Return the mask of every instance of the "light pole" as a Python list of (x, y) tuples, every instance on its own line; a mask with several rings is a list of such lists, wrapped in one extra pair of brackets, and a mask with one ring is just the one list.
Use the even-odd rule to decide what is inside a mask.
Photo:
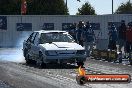
[(113, 13), (113, 0), (112, 1), (112, 15)]
[(67, 0), (66, 1), (66, 7), (68, 10), (67, 1)]

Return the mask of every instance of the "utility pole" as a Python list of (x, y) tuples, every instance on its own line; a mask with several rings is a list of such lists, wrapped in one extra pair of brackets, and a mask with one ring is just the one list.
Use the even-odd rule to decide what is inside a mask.
[(112, 1), (112, 15), (113, 13), (113, 0)]
[(67, 1), (67, 0), (66, 1), (66, 7), (68, 10)]

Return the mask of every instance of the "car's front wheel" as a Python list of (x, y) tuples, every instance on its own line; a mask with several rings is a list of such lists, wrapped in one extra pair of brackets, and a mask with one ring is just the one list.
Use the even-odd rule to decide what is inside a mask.
[(43, 54), (41, 53), (39, 53), (39, 57), (36, 62), (37, 67), (42, 68), (46, 67), (46, 65), (43, 61)]
[(83, 67), (84, 66), (84, 62), (77, 62), (78, 67), (81, 67), (79, 66)]

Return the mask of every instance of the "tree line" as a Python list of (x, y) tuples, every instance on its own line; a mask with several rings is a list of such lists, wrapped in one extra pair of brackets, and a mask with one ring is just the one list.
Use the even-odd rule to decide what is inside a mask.
[[(26, 0), (27, 4), (27, 11), (26, 15), (69, 15), (69, 12), (67, 7), (64, 1), (65, 0)], [(0, 15), (20, 15), (21, 13), (21, 0), (0, 0)], [(76, 15), (96, 15), (96, 10), (95, 12), (94, 6), (93, 8), (89, 2), (85, 2), (80, 9), (79, 7), (78, 9), (78, 13), (77, 11)], [(132, 14), (132, 2), (131, 4), (128, 0), (126, 3), (122, 3), (117, 9), (114, 14)]]
[[(30, 15), (68, 15), (69, 13), (64, 1), (65, 0), (26, 0), (27, 4), (27, 13), (25, 14)], [(3, 15), (20, 15), (21, 13), (21, 0), (0, 0), (0, 14)]]

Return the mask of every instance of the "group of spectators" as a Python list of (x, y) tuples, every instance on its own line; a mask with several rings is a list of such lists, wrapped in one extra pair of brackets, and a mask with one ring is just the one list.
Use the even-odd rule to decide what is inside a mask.
[[(123, 52), (122, 49), (123, 46), (124, 48), (124, 52), (128, 54), (131, 52), (132, 52), (132, 22), (129, 22), (126, 26), (124, 19), (123, 21), (122, 19), (121, 24), (118, 29), (116, 27), (114, 23), (112, 24), (111, 24), (109, 32), (109, 40), (108, 49), (112, 50), (111, 51), (113, 50), (121, 52)], [(88, 20), (85, 24), (83, 21), (79, 21), (79, 23), (78, 24), (74, 23), (70, 25), (70, 30), (69, 32), (73, 38), (74, 38), (76, 42), (82, 46), (85, 46), (86, 54), (88, 56), (90, 56), (90, 52), (91, 52), (96, 39), (95, 34)], [(117, 50), (117, 45), (119, 46)]]
[[(126, 25), (124, 20), (121, 21), (121, 26), (120, 24), (118, 31), (114, 24), (112, 24), (110, 29), (109, 32), (109, 42), (108, 49), (113, 50), (120, 51), (118, 52), (123, 52), (122, 48), (124, 47), (124, 51), (126, 54), (130, 54), (131, 51), (132, 53), (132, 22), (130, 22)], [(118, 49), (117, 50), (117, 45), (119, 45)]]
[[(123, 62), (122, 61), (122, 56), (126, 56), (123, 58), (128, 58), (131, 65), (132, 63), (132, 22), (129, 22), (127, 25), (124, 20), (122, 20), (120, 25), (117, 29), (117, 27), (113, 22), (109, 27), (109, 31), (108, 36), (109, 34), (109, 39), (108, 50), (113, 51), (114, 51), (118, 52), (121, 57), (120, 59), (119, 57), (119, 63)], [(69, 33), (74, 39), (77, 43), (84, 47), (85, 47), (86, 55), (89, 57), (91, 54), (94, 44), (97, 42), (96, 39), (94, 31), (92, 28), (92, 25), (88, 22), (90, 21), (88, 21), (84, 23), (83, 21), (79, 21), (79, 23), (78, 24), (74, 23), (70, 25), (70, 28)], [(124, 47), (124, 51), (123, 49)], [(125, 55), (122, 55), (123, 54)]]
[(74, 23), (70, 26), (70, 31), (69, 32), (76, 41), (76, 42), (82, 46), (85, 46), (86, 53), (87, 57), (88, 55), (89, 57), (92, 50), (95, 40), (96, 39), (95, 36), (94, 32), (88, 20), (85, 24), (83, 21), (79, 21), (79, 23), (78, 24)]

